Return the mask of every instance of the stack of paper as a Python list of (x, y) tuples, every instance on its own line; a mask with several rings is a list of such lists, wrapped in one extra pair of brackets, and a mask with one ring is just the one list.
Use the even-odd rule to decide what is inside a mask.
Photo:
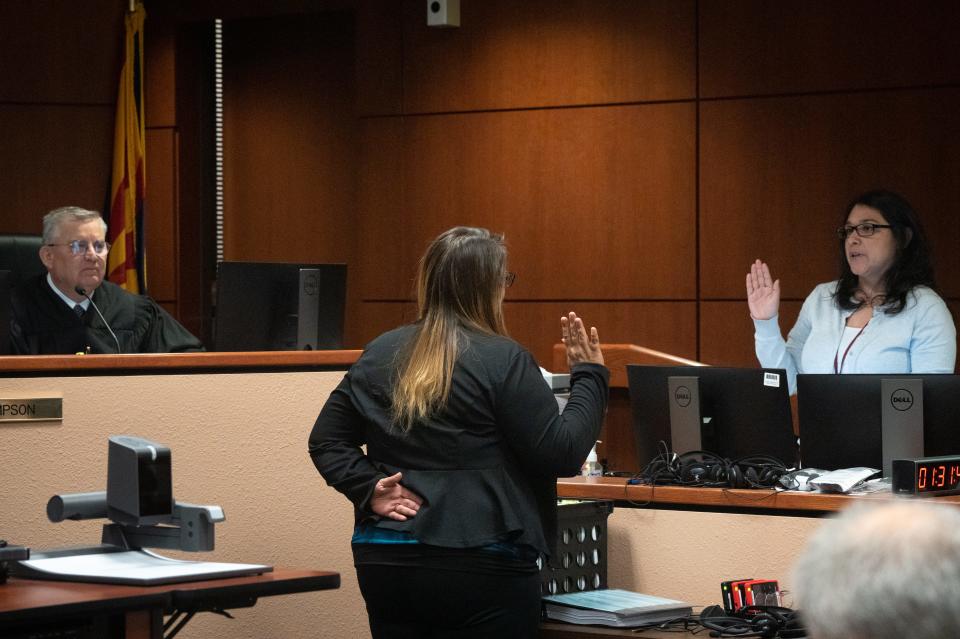
[(101, 583), (140, 585), (155, 585), (259, 574), (272, 571), (272, 567), (267, 565), (210, 562), (172, 559), (147, 550), (106, 551), (102, 552), (85, 553), (81, 550), (75, 555), (33, 553), (31, 559), (18, 562), (13, 573), (22, 578)]
[(592, 624), (619, 627), (626, 627), (660, 623), (673, 619), (688, 616), (692, 611), (692, 606), (684, 602), (618, 589), (603, 589), (583, 592), (546, 596), (543, 599), (547, 618), (578, 624)]

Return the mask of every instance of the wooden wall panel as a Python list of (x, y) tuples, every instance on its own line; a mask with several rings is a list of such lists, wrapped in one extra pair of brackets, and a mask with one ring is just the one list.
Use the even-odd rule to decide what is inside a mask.
[(696, 350), (696, 311), (694, 302), (613, 302), (591, 301), (512, 302), (507, 299), (504, 308), (505, 318), (510, 336), (531, 351), (543, 367), (552, 367), (552, 347), (560, 341), (560, 317), (571, 310), (577, 312), (589, 326), (596, 326), (602, 343), (633, 343), (695, 360)]
[(349, 343), (349, 348), (360, 348), (377, 336), (389, 330), (416, 321), (416, 304), (412, 302), (363, 302), (358, 306), (358, 310), (352, 317), (348, 316), (347, 320), (352, 339)]
[[(552, 368), (552, 347), (560, 340), (559, 317), (572, 309), (582, 316), (588, 325), (596, 326), (603, 343), (635, 343), (683, 357), (693, 358), (696, 351), (696, 311), (694, 302), (507, 302), (504, 307), (505, 318), (510, 335), (530, 351), (541, 365), (548, 369)], [(416, 319), (416, 305), (412, 302), (364, 302), (360, 307), (359, 316), (351, 320), (361, 327), (357, 332), (356, 348), (361, 346), (381, 333)]]
[(41, 217), (51, 209), (68, 205), (75, 205), (94, 210), (102, 210), (107, 200), (112, 150), (114, 106), (0, 104), (0, 138), (3, 148), (0, 152), (0, 191), (4, 198), (4, 211), (1, 224), (4, 232), (41, 233)]
[(225, 255), (233, 260), (348, 262), (353, 258), (357, 162), (354, 105), (352, 16), (335, 13), (227, 22), (224, 27), (225, 138)]
[(869, 188), (886, 187), (903, 193), (918, 210), (939, 251), (934, 259), (944, 291), (953, 296), (960, 294), (960, 253), (952, 249), (960, 243), (960, 205), (952, 189), (960, 170), (960, 117), (960, 88), (708, 102), (701, 105), (701, 208), (701, 293), (704, 298), (743, 298), (744, 276), (751, 262), (758, 257), (769, 261), (776, 277), (781, 276), (784, 296), (802, 300), (816, 283), (836, 279), (838, 244), (832, 231), (842, 222), (844, 209), (852, 197)]
[(960, 51), (956, 46), (956, 35), (960, 28), (960, 4), (953, 2), (916, 2), (912, 0), (846, 0), (839, 2), (828, 0), (790, 0), (771, 2), (767, 0), (700, 0), (699, 61), (701, 97), (790, 93), (868, 88), (917, 86), (960, 82)]
[(402, 29), (398, 28), (401, 23), (402, 3), (398, 2), (385, 3), (381, 0), (358, 0), (356, 13), (357, 27), (356, 67), (357, 71), (357, 111), (360, 116), (398, 114), (402, 111), (403, 87), (403, 46)]
[[(695, 295), (694, 216), (695, 205), (694, 110), (690, 104), (663, 104), (642, 106), (488, 113), (404, 118), (402, 154), (402, 223), (391, 241), (402, 241), (402, 262), (386, 264), (397, 274), (384, 276), (407, 283), (426, 244), (441, 231), (458, 224), (486, 227), (506, 234), (511, 255), (509, 267), (520, 275), (508, 296), (517, 299), (689, 299)], [(407, 284), (392, 294), (407, 296)], [(379, 213), (362, 209), (362, 217)], [(382, 161), (385, 172), (392, 162)]]
[[(713, 365), (724, 366), (754, 367), (759, 365), (755, 355), (753, 322), (750, 318), (746, 300), (734, 301), (703, 301), (700, 306), (700, 343), (701, 361)], [(782, 334), (785, 338), (794, 325), (802, 305), (802, 301), (782, 301), (779, 322)]]
[(147, 127), (171, 127), (176, 125), (176, 58), (177, 54), (176, 39), (176, 25), (170, 21), (151, 14), (145, 22), (144, 86), (145, 106), (145, 121)]
[(159, 301), (176, 303), (177, 297), (177, 282), (179, 274), (179, 251), (176, 214), (178, 210), (177, 173), (177, 136), (174, 129), (148, 129), (146, 133), (146, 145), (149, 155), (146, 176), (146, 193), (144, 234), (146, 245), (148, 294)]
[(123, 48), (124, 12), (128, 4), (126, 0), (91, 0), (80, 2), (69, 0), (47, 0), (36, 2), (0, 1), (0, 23), (2, 30), (0, 45), (1, 74), (0, 89), (0, 102), (91, 104), (111, 105), (115, 102)]
[[(360, 121), (360, 149), (357, 208), (357, 252), (359, 276), (352, 281), (359, 287), (362, 299), (413, 299), (415, 268), (403, 256), (414, 251), (422, 251), (426, 245), (412, 245), (407, 235), (407, 226), (403, 198), (403, 140), (404, 120), (400, 118), (373, 118)], [(412, 211), (414, 216), (420, 212)]]
[(473, 110), (686, 99), (692, 98), (695, 91), (695, 4), (690, 0), (654, 0), (626, 2), (619, 0), (526, 0), (495, 0), (462, 3), (460, 28), (440, 29), (426, 27), (425, 3), (421, 0), (405, 0), (403, 7), (403, 55), (404, 109), (406, 113)]

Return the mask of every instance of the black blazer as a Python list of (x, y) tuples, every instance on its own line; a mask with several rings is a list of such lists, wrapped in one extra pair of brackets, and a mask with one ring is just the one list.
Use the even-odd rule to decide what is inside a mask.
[[(327, 483), (348, 497), (354, 503), (357, 522), (377, 520), (377, 526), (410, 532), (420, 543), (466, 549), (504, 540), (529, 545), (549, 555), (556, 538), (556, 477), (576, 475), (599, 433), (607, 403), (609, 372), (603, 365), (584, 364), (573, 367), (571, 397), (562, 415), (531, 354), (510, 338), (465, 331), (465, 341), (453, 372), (452, 386), (446, 407), (432, 418), (416, 424), (406, 433), (399, 432), (391, 421), (390, 395), (404, 348), (412, 336), (415, 326), (406, 326), (384, 334), (372, 341), (326, 402), (309, 437), (310, 456)], [(403, 522), (377, 518), (369, 509), (369, 500), (377, 480), (402, 470), (404, 485), (425, 498), (417, 515)]]

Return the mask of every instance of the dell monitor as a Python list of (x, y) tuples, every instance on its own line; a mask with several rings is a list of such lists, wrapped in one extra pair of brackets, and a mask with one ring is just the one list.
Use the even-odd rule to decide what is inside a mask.
[(218, 266), (217, 290), (214, 329), (214, 351), (324, 350), (342, 348), (346, 286), (346, 264), (313, 264), (246, 262), (221, 262)]
[(780, 459), (788, 468), (795, 463), (796, 447), (785, 371), (781, 369), (728, 368), (718, 367), (627, 365), (630, 402), (639, 463), (641, 468), (658, 455), (661, 441), (674, 453), (686, 453), (696, 447), (732, 460), (757, 455), (767, 455)]
[(881, 468), (888, 477), (891, 459), (960, 454), (960, 431), (957, 427), (957, 417), (960, 413), (960, 376), (945, 374), (912, 375), (908, 374), (799, 374), (797, 384), (801, 459), (803, 466), (827, 470), (854, 467)]

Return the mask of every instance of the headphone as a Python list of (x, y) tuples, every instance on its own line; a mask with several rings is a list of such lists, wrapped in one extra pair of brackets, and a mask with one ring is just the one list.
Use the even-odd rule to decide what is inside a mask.
[(780, 460), (774, 457), (765, 455), (754, 455), (740, 458), (731, 463), (742, 470), (742, 481), (748, 488), (770, 488), (776, 486), (781, 478), (787, 471), (786, 465)]
[(701, 487), (756, 488), (773, 488), (780, 478), (788, 470), (783, 462), (773, 457), (761, 455), (743, 457), (732, 461), (708, 451), (692, 451), (679, 455), (661, 452), (640, 472), (639, 479), (642, 483), (658, 485), (673, 485)]
[(714, 605), (704, 608), (699, 617), (700, 624), (706, 629), (710, 630), (710, 637), (752, 637), (788, 639), (792, 638), (805, 637), (805, 630), (796, 612), (789, 608), (774, 606), (749, 606), (742, 609), (732, 616), (727, 614), (721, 606)]

